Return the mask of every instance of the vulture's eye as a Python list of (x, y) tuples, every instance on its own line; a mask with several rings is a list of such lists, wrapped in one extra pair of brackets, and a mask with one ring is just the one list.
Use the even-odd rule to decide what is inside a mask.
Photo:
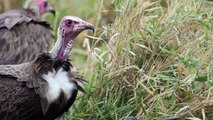
[(44, 2), (44, 7), (46, 8), (48, 6), (48, 2)]
[(72, 23), (72, 20), (67, 20), (66, 23), (67, 26), (70, 27)]

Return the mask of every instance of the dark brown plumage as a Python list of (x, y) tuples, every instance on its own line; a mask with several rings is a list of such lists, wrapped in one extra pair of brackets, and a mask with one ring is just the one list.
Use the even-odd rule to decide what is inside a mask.
[[(85, 82), (82, 76), (78, 75), (79, 74), (70, 70), (71, 66), (70, 62), (68, 61), (61, 62), (57, 61), (52, 61), (51, 56), (45, 53), (40, 55), (37, 59), (29, 63), (18, 65), (14, 65), (0, 66), (0, 101), (1, 105), (0, 106), (0, 116), (1, 120), (53, 120), (63, 114), (63, 112), (68, 111), (69, 107), (73, 104), (79, 90), (84, 90), (78, 84), (78, 82)], [(69, 74), (70, 78), (70, 82), (77, 86), (73, 89), (71, 97), (68, 100), (64, 99), (65, 95), (61, 90), (59, 99), (56, 100), (50, 104), (48, 104), (47, 99), (44, 95), (47, 88), (48, 84), (42, 77), (39, 77), (39, 75), (46, 74), (50, 71), (56, 70), (58, 66), (62, 66)], [(42, 108), (44, 110), (42, 113)], [(45, 112), (45, 115), (42, 114)]]
[(25, 62), (31, 61), (36, 58), (37, 55), (42, 52), (47, 51), (51, 41), (54, 39), (50, 25), (40, 20), (42, 14), (46, 12), (54, 12), (52, 8), (47, 11), (44, 7), (40, 9), (44, 9), (42, 13), (39, 10), (39, 6), (43, 4), (37, 4), (38, 1), (43, 2), (48, 2), (44, 0), (27, 0), (27, 4), (25, 9), (16, 9), (8, 11), (4, 13), (0, 14), (0, 64), (17, 64)]
[(34, 60), (29, 62), (16, 65), (0, 65), (0, 119), (3, 120), (54, 120), (61, 116), (65, 112), (69, 109), (74, 102), (76, 98), (77, 94), (79, 90), (85, 92), (83, 88), (79, 84), (79, 82), (85, 84), (86, 80), (76, 72), (72, 71), (71, 68), (72, 66), (68, 59), (68, 55), (71, 50), (75, 38), (83, 31), (87, 29), (94, 29), (93, 25), (89, 23), (84, 21), (79, 18), (71, 16), (65, 16), (61, 21), (58, 30), (58, 38), (56, 43), (54, 47), (51, 52), (42, 53), (38, 56)]

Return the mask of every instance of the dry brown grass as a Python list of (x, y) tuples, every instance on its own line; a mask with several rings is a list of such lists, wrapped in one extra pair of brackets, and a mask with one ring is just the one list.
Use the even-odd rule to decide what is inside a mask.
[(87, 67), (85, 71), (89, 84), (86, 86), (87, 94), (79, 97), (75, 106), (71, 111), (64, 119), (116, 120), (127, 118), (129, 116), (135, 116), (140, 119), (149, 120), (157, 120), (168, 117), (177, 116), (183, 119), (194, 119), (211, 120), (213, 117), (213, 86), (213, 57), (213, 11), (212, 7), (213, 3), (205, 0), (163, 0), (159, 1), (153, 0), (148, 1), (138, 0), (128, 0), (124, 1), (118, 0), (114, 0), (116, 18), (114, 24), (102, 26), (102, 28), (98, 27), (101, 23), (99, 20), (103, 19), (103, 13), (107, 11), (104, 6), (104, 0), (102, 0), (97, 3), (97, 30), (95, 34), (96, 37), (86, 36), (90, 39), (93, 39), (93, 42), (85, 41), (88, 56)]

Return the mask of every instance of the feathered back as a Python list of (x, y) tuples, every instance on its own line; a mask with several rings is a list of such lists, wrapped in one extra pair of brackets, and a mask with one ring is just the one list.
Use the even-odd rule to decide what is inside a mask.
[(11, 10), (0, 15), (0, 64), (17, 64), (25, 62), (31, 61), (36, 58), (36, 56), (42, 52), (47, 51), (49, 47), (52, 40), (54, 39), (50, 25), (45, 22), (39, 21), (35, 15), (31, 10), (25, 9), (19, 9), (15, 10)]
[[(38, 56), (35, 60), (30, 62), (17, 65), (0, 65), (0, 92), (6, 94), (0, 94), (0, 101), (1, 105), (0, 110), (0, 118), (10, 120), (14, 120), (18, 119), (23, 120), (53, 120), (57, 118), (62, 115), (66, 111), (67, 111), (74, 102), (76, 98), (78, 91), (79, 90), (85, 93), (84, 89), (78, 84), (79, 82), (84, 83), (87, 81), (80, 75), (77, 72), (71, 71), (71, 63), (68, 61), (54, 61), (51, 57), (49, 53), (43, 53)], [(65, 93), (61, 91), (59, 98), (54, 101), (53, 103), (49, 103), (46, 97), (47, 90), (50, 88), (47, 81), (43, 79), (42, 75), (46, 74), (49, 72), (56, 71), (61, 68), (68, 73), (68, 77), (70, 82), (76, 86), (72, 91), (71, 97), (67, 99)]]

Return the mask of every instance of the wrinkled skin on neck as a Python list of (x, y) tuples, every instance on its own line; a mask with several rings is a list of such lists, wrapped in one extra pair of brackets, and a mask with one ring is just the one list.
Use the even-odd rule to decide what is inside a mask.
[(71, 34), (65, 34), (69, 32), (67, 32), (63, 30), (60, 30), (60, 34), (59, 32), (60, 36), (59, 34), (58, 39), (52, 51), (52, 58), (56, 60), (60, 60), (63, 61), (68, 59), (68, 55), (72, 48), (75, 37), (77, 37), (80, 32), (75, 32)]
[(56, 59), (58, 60), (62, 60), (63, 61), (67, 59), (68, 57), (68, 55), (72, 48), (74, 40), (73, 42), (73, 40), (75, 39), (68, 36), (64, 36), (62, 39), (62, 44), (58, 52), (57, 51), (57, 55)]

